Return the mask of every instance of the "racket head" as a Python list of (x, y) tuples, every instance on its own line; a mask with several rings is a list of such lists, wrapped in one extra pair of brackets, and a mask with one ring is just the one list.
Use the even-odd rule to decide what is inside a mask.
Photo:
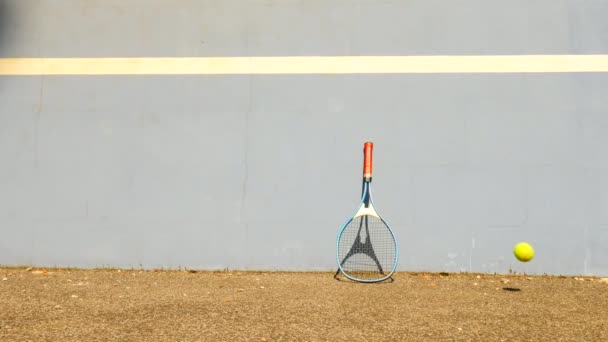
[(360, 208), (366, 205), (373, 210), (360, 216), (361, 210), (359, 209), (347, 220), (340, 230), (337, 240), (337, 251), (336, 256), (339, 269), (348, 279), (360, 282), (379, 282), (387, 279), (396, 271), (398, 256), (398, 248), (396, 239), (390, 227), (380, 216), (374, 208), (368, 183), (365, 182)]

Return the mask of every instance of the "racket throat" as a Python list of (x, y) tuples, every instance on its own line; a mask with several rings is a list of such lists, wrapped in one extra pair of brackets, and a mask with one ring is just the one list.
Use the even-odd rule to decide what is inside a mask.
[(380, 217), (371, 203), (369, 202), (366, 203), (364, 202), (356, 213), (353, 218), (357, 218), (363, 216), (371, 216), (380, 219)]

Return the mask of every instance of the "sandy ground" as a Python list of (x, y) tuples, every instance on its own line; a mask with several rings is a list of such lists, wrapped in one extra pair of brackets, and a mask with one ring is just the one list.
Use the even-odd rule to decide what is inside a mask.
[(0, 268), (0, 341), (296, 341), (385, 341), (389, 340), (536, 341), (608, 341), (608, 282), (599, 278), (457, 274), (397, 273), (392, 283), (364, 284), (335, 280), (332, 273), (193, 272), (183, 271), (98, 270)]

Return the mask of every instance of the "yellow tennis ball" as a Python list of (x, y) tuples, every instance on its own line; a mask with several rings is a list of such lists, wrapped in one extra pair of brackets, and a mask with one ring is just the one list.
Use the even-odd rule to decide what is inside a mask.
[(526, 262), (530, 261), (534, 256), (534, 250), (531, 245), (525, 242), (519, 242), (514, 248), (514, 254), (515, 256), (519, 261)]

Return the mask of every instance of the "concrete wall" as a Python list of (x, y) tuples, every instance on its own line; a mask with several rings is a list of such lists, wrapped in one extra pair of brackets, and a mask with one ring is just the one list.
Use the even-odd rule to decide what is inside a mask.
[[(11, 265), (220, 268), (290, 270), (327, 270), (335, 268), (335, 240), (338, 229), (359, 202), (362, 142), (375, 141), (374, 196), (380, 212), (393, 227), (401, 247), (400, 270), (507, 272), (608, 275), (608, 73), (536, 73), (532, 74), (424, 74), (100, 76), (0, 76), (0, 264)], [(0, 57), (313, 56), (406, 55), (608, 54), (608, 0), (489, 1), (387, 0), (286, 1), (268, 0), (178, 1), (0, 0)], [(517, 241), (530, 241), (538, 253), (530, 264), (517, 263), (510, 252)]]

